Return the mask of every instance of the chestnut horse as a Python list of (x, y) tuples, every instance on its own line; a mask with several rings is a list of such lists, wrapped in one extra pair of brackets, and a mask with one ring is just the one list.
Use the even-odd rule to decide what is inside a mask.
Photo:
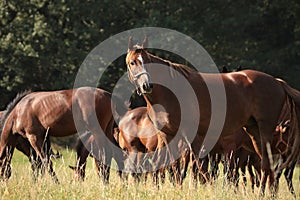
[[(27, 139), (20, 136), (20, 137), (17, 138), (16, 148), (20, 151), (26, 156), (28, 157), (30, 164), (31, 162), (31, 166), (33, 173), (33, 179), (34, 177), (35, 181), (39, 174), (40, 169), (43, 176), (44, 172), (44, 171), (42, 167), (42, 163), (40, 159), (37, 155), (35, 151), (31, 146), (28, 140)], [(29, 94), (29, 91), (25, 91), (27, 92), (19, 93), (7, 107), (5, 111), (0, 111), (0, 124), (3, 124), (4, 122), (3, 118), (5, 118), (5, 113), (15, 106), (21, 98), (22, 99), (25, 95)], [(56, 158), (54, 159), (60, 158), (61, 155), (57, 152), (55, 155), (51, 147), (50, 137), (48, 135), (43, 146), (44, 150), (49, 158)], [(10, 177), (10, 172), (9, 175)]]
[[(160, 151), (165, 145), (164, 141), (161, 140), (161, 136), (165, 134), (157, 127), (162, 127), (165, 122), (166, 117), (164, 112), (155, 113), (155, 118), (150, 118), (149, 113), (149, 109), (146, 107), (139, 107), (132, 110), (127, 111), (124, 116), (122, 116), (118, 127), (115, 131), (114, 136), (120, 147), (124, 150), (127, 155), (126, 162), (127, 160), (128, 167), (133, 177), (139, 180), (141, 174), (145, 174), (151, 170), (153, 177), (153, 183), (157, 185), (159, 183), (159, 179), (158, 175), (160, 174), (161, 181), (164, 182), (165, 173), (165, 169), (168, 168), (170, 173), (170, 181), (177, 184), (182, 184), (182, 181), (186, 174), (186, 170), (189, 160), (186, 159), (187, 155), (183, 155), (181, 159), (176, 160), (172, 165), (167, 167), (164, 162), (165, 155), (166, 151)], [(182, 174), (180, 172), (181, 168), (185, 169)], [(156, 120), (155, 122), (151, 120)]]
[[(262, 72), (251, 70), (221, 74), (213, 74), (197, 72), (184, 65), (176, 64), (153, 55), (147, 52), (144, 47), (147, 42), (145, 39), (142, 46), (137, 45), (133, 46), (131, 37), (128, 44), (128, 50), (126, 58), (126, 63), (130, 80), (136, 87), (139, 94), (148, 95), (151, 100), (151, 104), (160, 104), (168, 114), (168, 122), (162, 130), (169, 136), (174, 137), (179, 129), (179, 133), (183, 137), (192, 134), (188, 127), (184, 127), (180, 129), (180, 123), (185, 122), (198, 124), (198, 130), (195, 137), (189, 138), (194, 155), (200, 155), (205, 136), (210, 125), (210, 119), (212, 115), (217, 116), (223, 116), (224, 111), (217, 109), (212, 110), (211, 98), (208, 86), (215, 88), (220, 88), (224, 87), (226, 92), (226, 107), (225, 120), (220, 137), (225, 137), (233, 133), (243, 127), (246, 127), (251, 136), (256, 151), (261, 158), (261, 165), (263, 173), (261, 185), (261, 193), (264, 193), (268, 176), (272, 192), (275, 188), (274, 179), (274, 173), (271, 167), (268, 155), (268, 144), (272, 144), (273, 137), (273, 133), (277, 124), (283, 105), (288, 101), (291, 105), (291, 119), (292, 129), (288, 143), (291, 148), (291, 152), (283, 166), (291, 165), (297, 159), (299, 155), (300, 136), (298, 123), (300, 119), (300, 92), (290, 87), (287, 83), (280, 81), (269, 75)], [(183, 76), (194, 91), (197, 98), (199, 108), (201, 116), (192, 101), (185, 105), (180, 105), (174, 93), (164, 86), (155, 83), (151, 89), (150, 84), (150, 79), (167, 80), (169, 85), (178, 85), (178, 81), (176, 77), (181, 77)], [(193, 100), (192, 94), (182, 90), (186, 99)], [(184, 111), (189, 114), (183, 116), (179, 106), (184, 106)], [(169, 76), (165, 73), (160, 73), (168, 66)], [(194, 119), (200, 119), (196, 123)]]
[(71, 135), (81, 131), (89, 130), (94, 136), (99, 138), (97, 144), (102, 151), (105, 158), (104, 163), (107, 164), (108, 172), (111, 158), (110, 148), (101, 148), (110, 143), (106, 141), (108, 136), (112, 138), (112, 130), (107, 129), (112, 120), (111, 101), (111, 94), (101, 89), (88, 87), (83, 87), (75, 89), (46, 92), (33, 92), (24, 96), (11, 109), (7, 111), (4, 118), (4, 122), (1, 127), (0, 158), (0, 175), (4, 178), (8, 178), (10, 173), (10, 164), (14, 149), (17, 143), (17, 138), (21, 136), (27, 138), (48, 171), (57, 184), (58, 180), (52, 167), (52, 163), (44, 151), (43, 146), (46, 135), (57, 137), (61, 137)]

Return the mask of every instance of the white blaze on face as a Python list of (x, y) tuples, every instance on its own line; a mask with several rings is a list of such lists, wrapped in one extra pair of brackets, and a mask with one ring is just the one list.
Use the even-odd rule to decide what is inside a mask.
[(146, 92), (143, 86), (145, 85), (149, 86), (149, 79), (148, 74), (145, 68), (142, 56), (140, 55), (136, 58), (140, 61), (141, 65), (141, 69), (139, 66), (139, 71), (137, 71), (136, 80), (135, 85), (136, 83), (136, 85), (139, 89), (141, 93), (146, 93), (147, 91)]
[(141, 55), (139, 55), (137, 59), (140, 61), (143, 68), (144, 70), (144, 64), (143, 59)]

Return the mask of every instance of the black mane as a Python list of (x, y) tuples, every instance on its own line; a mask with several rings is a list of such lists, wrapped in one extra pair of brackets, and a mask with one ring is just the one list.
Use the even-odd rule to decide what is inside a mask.
[(14, 108), (20, 101), (21, 99), (30, 93), (31, 93), (31, 90), (27, 90), (21, 93), (18, 93), (15, 98), (14, 98), (12, 102), (9, 103), (4, 112), (5, 112), (2, 116), (0, 120), (0, 136), (2, 133), (2, 131), (6, 120), (9, 115)]

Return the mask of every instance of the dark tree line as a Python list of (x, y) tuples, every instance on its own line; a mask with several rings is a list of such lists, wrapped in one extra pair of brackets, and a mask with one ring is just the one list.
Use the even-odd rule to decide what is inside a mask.
[[(293, 86), (300, 89), (300, 69), (299, 65), (300, 43), (300, 5), (298, 0), (283, 1), (279, 0), (241, 0), (237, 1), (229, 0), (188, 0), (184, 1), (162, 0), (135, 1), (107, 0), (42, 0), (34, 1), (0, 0), (0, 108), (4, 109), (7, 104), (17, 93), (26, 89), (39, 90), (54, 90), (72, 88), (76, 72), (86, 56), (95, 46), (110, 36), (129, 29), (147, 26), (163, 27), (176, 30), (190, 36), (204, 46), (218, 66), (228, 65), (232, 69), (240, 65), (244, 68), (251, 68), (263, 71), (275, 76), (283, 78)], [(125, 69), (124, 62), (124, 56), (111, 65), (108, 75), (103, 80), (101, 87), (109, 90), (112, 86), (111, 78), (116, 80)]]

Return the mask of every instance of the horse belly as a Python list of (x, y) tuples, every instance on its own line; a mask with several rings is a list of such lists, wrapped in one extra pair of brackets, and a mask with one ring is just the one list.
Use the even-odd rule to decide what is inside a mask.
[(72, 112), (66, 112), (62, 114), (60, 113), (59, 112), (60, 115), (54, 115), (57, 114), (59, 113), (52, 113), (53, 115), (51, 116), (49, 115), (41, 121), (41, 123), (45, 129), (49, 129), (49, 135), (57, 137), (61, 137), (71, 135), (77, 133), (73, 117)]

